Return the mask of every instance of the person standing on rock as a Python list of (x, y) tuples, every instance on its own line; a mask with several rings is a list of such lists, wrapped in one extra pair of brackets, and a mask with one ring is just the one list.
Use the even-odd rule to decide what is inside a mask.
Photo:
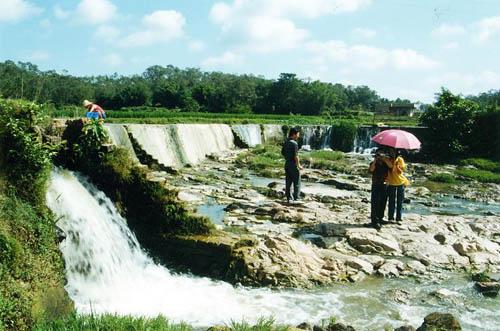
[(83, 101), (83, 105), (87, 110), (86, 117), (92, 119), (102, 119), (106, 118), (105, 111), (98, 105), (89, 101), (90, 100), (85, 100)]
[(383, 155), (381, 149), (377, 149), (374, 159), (370, 164), (369, 171), (372, 175), (371, 198), (371, 226), (378, 230), (381, 228), (387, 200), (387, 187), (386, 183), (387, 177), (392, 166), (390, 159)]
[(404, 176), (404, 172), (406, 169), (406, 165), (403, 158), (397, 150), (393, 148), (390, 149), (392, 167), (391, 167), (387, 177), (388, 190), (387, 188), (389, 202), (388, 219), (390, 221), (394, 221), (394, 215), (396, 212), (396, 223), (402, 223), (402, 205), (404, 200), (404, 196), (405, 186), (409, 186), (409, 180)]
[[(298, 149), (299, 150), (297, 141), (300, 136), (300, 132), (295, 128), (291, 128), (289, 131), (288, 137), (283, 146), (281, 152), (285, 159), (285, 171), (286, 177), (285, 186), (285, 190), (287, 201), (288, 202), (293, 199), (294, 201), (298, 201), (300, 197), (301, 176), (300, 171), (304, 169), (300, 164), (298, 153)], [(293, 197), (291, 194), (291, 187), (293, 183)]]

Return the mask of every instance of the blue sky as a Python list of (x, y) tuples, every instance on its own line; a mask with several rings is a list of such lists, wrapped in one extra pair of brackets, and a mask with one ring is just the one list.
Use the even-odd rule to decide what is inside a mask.
[(151, 65), (171, 65), (235, 73), (249, 73), (275, 79), (281, 72), (293, 72), (304, 78), (356, 85), (367, 85), (389, 98), (401, 97), (426, 102), (432, 101), (442, 85), (457, 93), (470, 94), (500, 88), (500, 0), (230, 0), (220, 1), (198, 0), (74, 0), (0, 0), (0, 60), (31, 61), (44, 70), (68, 71), (75, 75), (112, 74), (138, 74)]

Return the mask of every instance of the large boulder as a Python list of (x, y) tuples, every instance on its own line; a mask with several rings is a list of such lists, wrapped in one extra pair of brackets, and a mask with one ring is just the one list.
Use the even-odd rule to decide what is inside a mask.
[(476, 282), (475, 285), (476, 290), (485, 296), (494, 298), (498, 296), (498, 293), (500, 289), (500, 282), (498, 281), (488, 281), (486, 282)]
[(428, 315), (424, 319), (424, 323), (416, 331), (435, 331), (439, 330), (454, 331), (458, 331), (462, 330), (461, 326), (459, 322), (453, 315), (434, 312)]
[(397, 254), (397, 255), (401, 254), (401, 250), (399, 245), (396, 239), (391, 235), (387, 233), (382, 233), (378, 232), (374, 229), (364, 228), (355, 228), (346, 231), (346, 236), (350, 245), (354, 248), (361, 252), (366, 253), (372, 253)]

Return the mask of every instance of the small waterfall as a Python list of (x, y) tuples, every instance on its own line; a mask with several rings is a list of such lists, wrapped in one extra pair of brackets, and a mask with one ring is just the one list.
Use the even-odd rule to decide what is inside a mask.
[(126, 128), (121, 124), (105, 124), (104, 127), (108, 134), (113, 144), (128, 150), (133, 159), (138, 162), (138, 159), (136, 155), (132, 144), (129, 138)]
[(301, 146), (310, 146), (304, 149), (310, 148), (311, 149), (319, 149), (330, 148), (331, 127), (326, 126), (322, 125), (320, 126), (303, 126), (301, 129)]
[(285, 135), (283, 131), (283, 126), (279, 125), (269, 124), (263, 124), (262, 126), (263, 136), (264, 142), (283, 142), (285, 138)]
[(171, 273), (168, 269), (153, 262), (141, 248), (136, 238), (127, 226), (126, 220), (121, 217), (111, 201), (85, 179), (69, 171), (57, 170), (53, 172), (47, 196), (47, 204), (59, 219), (58, 226), (65, 232), (67, 237), (60, 246), (66, 264), (67, 290), (79, 313), (110, 313), (152, 316), (162, 314), (175, 321), (185, 321), (197, 326), (204, 326), (244, 319), (255, 322), (258, 318), (274, 315), (279, 323), (297, 323), (308, 320), (317, 321), (337, 312), (340, 305), (337, 294), (300, 291), (272, 291), (268, 289), (251, 289), (236, 287), (226, 283), (209, 279)]
[(254, 147), (258, 145), (262, 144), (262, 134), (260, 125), (248, 124), (243, 125), (233, 125), (232, 128), (234, 131), (246, 146), (250, 147)]
[(377, 145), (373, 141), (372, 143), (371, 138), (379, 132), (380, 132), (380, 128), (375, 126), (360, 126), (357, 130), (356, 136), (354, 141), (353, 152), (363, 154), (370, 154)]
[(209, 155), (224, 152), (234, 148), (234, 138), (231, 129), (228, 125), (220, 124), (187, 124), (165, 125), (148, 125), (132, 124), (127, 126), (130, 133), (138, 143), (142, 149), (161, 164), (167, 167), (181, 167), (188, 164), (194, 165), (199, 163), (204, 160)]

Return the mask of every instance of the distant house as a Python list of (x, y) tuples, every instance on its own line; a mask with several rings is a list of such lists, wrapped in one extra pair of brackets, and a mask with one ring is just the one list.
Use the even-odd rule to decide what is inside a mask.
[(383, 114), (401, 116), (410, 116), (410, 117), (414, 116), (417, 111), (418, 113), (418, 110), (413, 103), (407, 104), (388, 103), (390, 104), (380, 104), (376, 106), (375, 112), (378, 114)]

